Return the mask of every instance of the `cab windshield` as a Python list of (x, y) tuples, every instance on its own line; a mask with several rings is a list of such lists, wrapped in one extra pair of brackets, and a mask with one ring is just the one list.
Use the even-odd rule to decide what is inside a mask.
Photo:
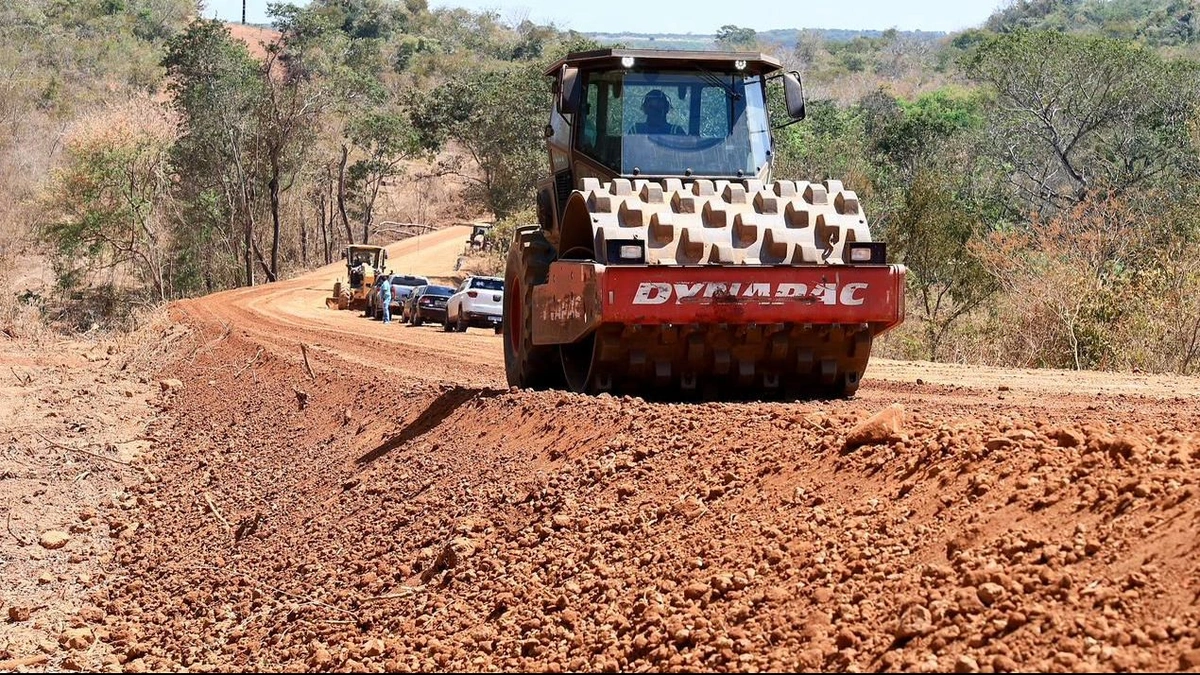
[(769, 131), (761, 77), (736, 73), (693, 70), (646, 72), (617, 70), (589, 73), (584, 82), (585, 102), (581, 115), (581, 128), (576, 139), (576, 148), (620, 174), (628, 176), (708, 176), (738, 177), (755, 175), (766, 164), (769, 145)]
[(380, 267), (381, 258), (382, 258), (381, 250), (358, 250), (350, 254), (351, 265), (365, 264), (376, 268)]

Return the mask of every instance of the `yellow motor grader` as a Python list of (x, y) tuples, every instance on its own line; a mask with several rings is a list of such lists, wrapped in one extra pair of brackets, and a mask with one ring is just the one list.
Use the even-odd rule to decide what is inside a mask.
[(382, 246), (366, 245), (349, 245), (343, 251), (347, 269), (347, 282), (339, 278), (334, 284), (332, 296), (325, 299), (327, 306), (341, 310), (349, 309), (360, 310), (365, 309), (368, 301), (367, 296), (373, 285), (376, 275), (387, 273), (386, 267), (387, 251)]

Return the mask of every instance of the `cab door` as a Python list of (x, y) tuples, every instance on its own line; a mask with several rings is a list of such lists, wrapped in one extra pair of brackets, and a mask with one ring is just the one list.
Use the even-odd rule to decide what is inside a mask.
[(567, 198), (575, 187), (570, 165), (570, 153), (572, 128), (569, 119), (561, 113), (556, 106), (552, 106), (550, 121), (546, 128), (546, 133), (549, 157), (550, 175), (537, 182), (537, 213), (539, 223), (544, 230), (556, 232)]

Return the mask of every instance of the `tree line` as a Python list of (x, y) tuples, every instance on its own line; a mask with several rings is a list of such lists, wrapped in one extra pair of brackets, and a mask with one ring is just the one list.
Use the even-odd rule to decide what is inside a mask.
[[(781, 175), (842, 178), (860, 192), (876, 236), (889, 241), (896, 260), (909, 266), (909, 322), (885, 340), (884, 352), (900, 357), (1030, 366), (1194, 372), (1200, 345), (1200, 270), (1191, 254), (1200, 233), (1200, 218), (1192, 206), (1200, 195), (1199, 62), (1190, 54), (1168, 55), (1139, 40), (1020, 27), (995, 32), (975, 31), (953, 37), (938, 53), (904, 53), (900, 67), (884, 43), (864, 52), (882, 83), (849, 101), (814, 100), (808, 122), (778, 132)], [(800, 45), (794, 57), (807, 60), (830, 87), (855, 77), (835, 51), (813, 54)], [(943, 78), (904, 97), (896, 94), (911, 70), (945, 73)]]

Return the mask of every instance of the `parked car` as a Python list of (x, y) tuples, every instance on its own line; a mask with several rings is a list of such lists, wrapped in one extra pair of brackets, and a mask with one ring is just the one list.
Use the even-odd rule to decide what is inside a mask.
[(468, 327), (493, 328), (497, 334), (501, 333), (503, 312), (502, 307), (504, 283), (502, 278), (477, 276), (466, 278), (447, 302), (443, 327), (446, 332), (454, 331), (465, 332)]
[[(403, 302), (415, 287), (427, 284), (428, 280), (424, 277), (420, 276), (394, 274), (390, 276), (392, 291), (392, 296), (390, 305), (392, 314), (397, 315), (403, 307)], [(380, 288), (383, 278), (381, 275), (376, 281), (368, 294), (366, 316), (371, 316), (377, 319), (382, 319), (383, 313), (380, 298)]]
[(413, 275), (392, 275), (392, 314), (402, 319), (401, 314), (407, 300), (415, 289), (424, 285), (428, 285), (429, 281), (426, 277)]
[(366, 294), (366, 303), (363, 316), (378, 319), (382, 319), (382, 309), (379, 305), (379, 299), (380, 287), (384, 279), (389, 278), (385, 275), (377, 275), (372, 285)]
[(401, 313), (401, 320), (409, 323), (414, 326), (419, 326), (426, 322), (444, 322), (446, 302), (455, 291), (453, 287), (437, 285), (423, 285), (415, 288), (407, 298)]

